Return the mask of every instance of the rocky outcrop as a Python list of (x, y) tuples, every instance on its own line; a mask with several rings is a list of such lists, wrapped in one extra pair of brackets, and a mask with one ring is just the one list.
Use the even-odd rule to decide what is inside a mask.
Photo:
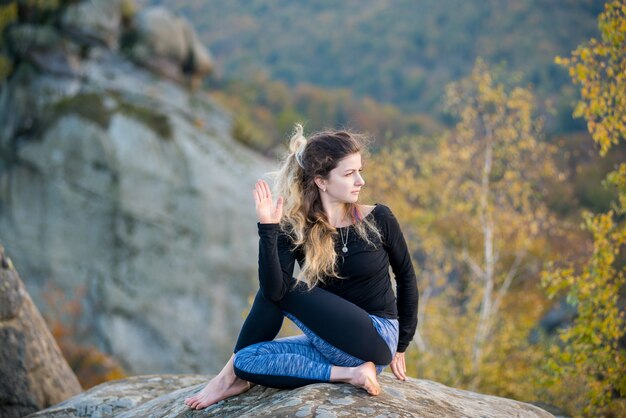
[(187, 20), (175, 15), (165, 8), (157, 7), (144, 10), (138, 14), (131, 24), (131, 33), (126, 39), (132, 39), (128, 46), (129, 55), (137, 62), (162, 75), (175, 79), (181, 79), (186, 75), (190, 75), (197, 85), (198, 78), (210, 73), (213, 68), (213, 60), (209, 52), (201, 43), (195, 31)]
[(347, 384), (315, 384), (292, 390), (280, 390), (256, 386), (244, 394), (228, 399), (203, 410), (193, 411), (184, 405), (183, 400), (201, 388), (208, 377), (195, 375), (143, 376), (102, 384), (65, 402), (35, 414), (30, 417), (150, 417), (187, 417), (191, 416), (214, 417), (342, 417), (420, 417), (424, 418), (459, 417), (529, 417), (546, 418), (554, 416), (533, 405), (508, 399), (451, 388), (435, 382), (410, 378), (404, 382), (400, 382), (387, 372), (381, 375), (382, 393), (376, 397), (369, 396), (366, 392)]
[(110, 0), (104, 1), (97, 0), (93, 1), (79, 1), (68, 4), (60, 17), (60, 25), (63, 31), (69, 35), (78, 43), (85, 45), (102, 45), (112, 49), (117, 48), (122, 32), (122, 13), (124, 9), (124, 0)]
[[(133, 0), (98, 0), (82, 1), (78, 0), (61, 5), (55, 10), (48, 10), (42, 15), (38, 5), (20, 4), (20, 15), (29, 16), (26, 20), (7, 29), (8, 48), (17, 60), (26, 60), (45, 70), (67, 71), (67, 66), (74, 72), (79, 56), (85, 54), (86, 49), (99, 46), (112, 51), (120, 51), (135, 62), (162, 76), (196, 87), (200, 86), (202, 79), (213, 71), (213, 58), (208, 49), (201, 43), (195, 30), (187, 20), (162, 7), (153, 7), (137, 10)], [(37, 20), (56, 24), (41, 25)]]
[(58, 403), (80, 393), (82, 389), (76, 377), (63, 357), (58, 346), (37, 309), (26, 291), (10, 258), (5, 255), (4, 248), (0, 245), (0, 342), (0, 416), (5, 418), (20, 417)]
[[(111, 25), (90, 20), (82, 28), (80, 14), (89, 12), (91, 20), (118, 15), (107, 6), (108, 0), (93, 0), (75, 3), (60, 12), (66, 15), (56, 27), (33, 22), (12, 24), (8, 38), (20, 53), (13, 73), (0, 92), (0, 238), (17, 265), (31, 296), (44, 314), (47, 308), (41, 293), (50, 285), (71, 294), (85, 294), (80, 322), (91, 331), (86, 343), (118, 358), (129, 373), (206, 372), (219, 369), (229, 357), (251, 295), (256, 289), (257, 247), (256, 219), (251, 191), (256, 180), (272, 167), (272, 163), (231, 139), (231, 117), (204, 92), (193, 92), (170, 80), (159, 77), (121, 54), (108, 40), (117, 33)], [(101, 7), (103, 15), (91, 15), (90, 7)]]

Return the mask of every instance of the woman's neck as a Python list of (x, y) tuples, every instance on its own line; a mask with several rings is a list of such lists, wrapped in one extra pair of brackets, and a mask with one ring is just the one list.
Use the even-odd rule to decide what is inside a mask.
[(341, 227), (345, 226), (350, 223), (350, 219), (348, 213), (348, 206), (343, 203), (338, 203), (334, 204), (330, 204), (324, 205), (324, 210), (328, 218), (331, 225), (335, 227)]

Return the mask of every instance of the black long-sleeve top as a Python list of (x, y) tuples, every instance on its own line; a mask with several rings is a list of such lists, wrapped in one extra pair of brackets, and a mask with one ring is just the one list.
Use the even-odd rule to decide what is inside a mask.
[[(348, 253), (341, 252), (342, 244), (340, 239), (336, 239), (335, 250), (339, 254), (338, 273), (345, 279), (329, 278), (317, 285), (359, 306), (370, 314), (399, 320), (399, 340), (397, 351), (404, 352), (409, 344), (415, 332), (417, 324), (417, 312), (419, 295), (415, 275), (407, 245), (397, 220), (389, 208), (381, 204), (377, 204), (367, 217), (373, 217), (382, 235), (382, 243), (371, 238), (377, 244), (375, 249), (370, 246), (350, 227), (340, 228), (345, 236), (350, 228), (347, 245)], [(301, 267), (305, 257), (301, 248), (295, 249), (291, 237), (282, 231), (278, 223), (264, 224), (258, 223), (259, 243), (259, 279), (262, 293), (268, 300), (279, 301), (294, 284), (293, 273), (296, 259)], [(397, 300), (392, 290), (389, 266), (392, 268), (396, 282)]]

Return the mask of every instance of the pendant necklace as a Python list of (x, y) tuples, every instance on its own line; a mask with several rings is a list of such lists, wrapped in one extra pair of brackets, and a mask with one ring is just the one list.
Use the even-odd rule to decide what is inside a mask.
[(343, 238), (343, 233), (341, 228), (339, 228), (339, 229), (341, 236), (341, 240), (343, 245), (342, 249), (343, 253), (347, 253), (348, 249), (347, 246), (349, 231), (349, 226), (346, 232), (346, 237), (345, 242)]

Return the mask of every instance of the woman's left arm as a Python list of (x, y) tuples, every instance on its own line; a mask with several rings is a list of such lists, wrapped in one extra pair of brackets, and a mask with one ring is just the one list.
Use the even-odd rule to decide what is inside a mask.
[(384, 246), (388, 253), (390, 264), (396, 280), (396, 292), (399, 321), (399, 339), (397, 351), (392, 361), (392, 370), (398, 378), (404, 380), (406, 369), (404, 354), (416, 331), (419, 296), (416, 277), (407, 245), (399, 223), (389, 208), (382, 218), (383, 220)]

